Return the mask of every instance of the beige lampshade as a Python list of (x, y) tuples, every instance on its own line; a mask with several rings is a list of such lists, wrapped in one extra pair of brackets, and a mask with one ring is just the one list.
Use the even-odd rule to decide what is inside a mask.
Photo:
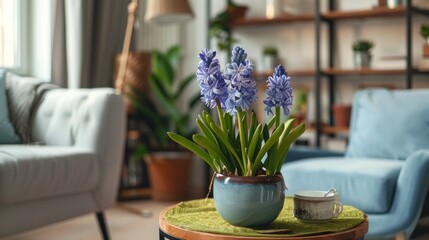
[(148, 0), (146, 7), (146, 14), (145, 19), (149, 21), (154, 21), (160, 23), (165, 23), (184, 22), (192, 19), (193, 15), (192, 11), (187, 0)]

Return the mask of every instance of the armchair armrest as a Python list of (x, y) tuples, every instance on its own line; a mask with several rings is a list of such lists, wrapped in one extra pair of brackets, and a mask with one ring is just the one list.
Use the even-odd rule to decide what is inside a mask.
[(100, 211), (114, 203), (119, 182), (120, 167), (122, 163), (126, 124), (125, 120), (126, 118), (125, 109), (122, 97), (116, 94), (113, 89), (103, 88), (96, 88), (94, 89), (56, 89), (48, 91), (36, 112), (32, 126), (32, 134), (34, 139), (47, 145), (56, 146), (68, 146), (77, 147), (90, 150), (94, 153), (98, 161), (98, 166), (100, 175), (99, 183), (94, 192), (94, 198)]
[(285, 163), (308, 158), (330, 157), (340, 157), (344, 156), (344, 153), (340, 152), (331, 151), (323, 150), (317, 148), (303, 147), (294, 147), (289, 150), (289, 151), (286, 157)]
[(376, 219), (379, 224), (375, 225), (370, 224), (370, 228), (377, 228), (376, 232), (386, 235), (390, 233), (403, 231), (408, 238), (410, 236), (418, 221), (429, 187), (429, 149), (419, 150), (407, 157), (399, 175), (397, 183), (395, 197), (390, 210), (388, 213), (388, 217), (384, 216), (373, 215), (371, 219)]

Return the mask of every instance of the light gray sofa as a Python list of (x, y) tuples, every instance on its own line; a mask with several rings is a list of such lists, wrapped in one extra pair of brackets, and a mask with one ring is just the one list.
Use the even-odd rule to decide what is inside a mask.
[(41, 226), (84, 214), (91, 213), (96, 213), (104, 238), (108, 239), (108, 232), (104, 222), (103, 210), (114, 204), (118, 188), (120, 169), (122, 161), (125, 133), (125, 108), (121, 97), (115, 93), (113, 89), (62, 89), (58, 88), (47, 91), (35, 112), (34, 118), (30, 125), (31, 135), (40, 144), (32, 145), (25, 144), (7, 145), (0, 145), (0, 237), (10, 235)]

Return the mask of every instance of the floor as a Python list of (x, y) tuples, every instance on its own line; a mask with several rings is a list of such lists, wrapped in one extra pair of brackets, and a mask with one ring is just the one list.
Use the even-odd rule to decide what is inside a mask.
[[(173, 202), (158, 202), (147, 200), (137, 201), (121, 203), (107, 210), (105, 214), (110, 229), (111, 239), (144, 240), (154, 240), (158, 239), (158, 215), (164, 208), (175, 203)], [(90, 214), (80, 217), (54, 224), (31, 231), (9, 237), (1, 240), (66, 240), (95, 240), (102, 239), (100, 235), (96, 219), (95, 214)]]
[[(158, 239), (158, 216), (163, 209), (175, 203), (173, 202), (159, 202), (148, 200), (119, 203), (105, 212), (110, 231), (111, 239), (144, 240), (154, 240)], [(80, 217), (54, 224), (34, 230), (2, 239), (3, 240), (93, 240), (101, 239), (96, 219), (94, 213)], [(419, 224), (419, 228), (423, 231), (418, 236), (412, 239), (419, 240), (429, 240), (429, 219), (425, 219)]]

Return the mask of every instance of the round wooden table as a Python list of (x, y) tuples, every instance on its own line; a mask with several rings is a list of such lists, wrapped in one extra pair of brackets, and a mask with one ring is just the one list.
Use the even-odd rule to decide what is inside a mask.
[(341, 232), (316, 235), (309, 236), (293, 237), (286, 237), (282, 238), (277, 237), (273, 238), (265, 237), (242, 237), (236, 236), (215, 234), (203, 232), (192, 231), (175, 226), (167, 222), (165, 215), (173, 206), (167, 208), (162, 211), (159, 217), (159, 239), (180, 240), (180, 239), (193, 240), (201, 239), (208, 240), (276, 240), (311, 240), (357, 240), (364, 239), (365, 235), (368, 231), (368, 219), (365, 214), (365, 221), (353, 228), (349, 230)]

